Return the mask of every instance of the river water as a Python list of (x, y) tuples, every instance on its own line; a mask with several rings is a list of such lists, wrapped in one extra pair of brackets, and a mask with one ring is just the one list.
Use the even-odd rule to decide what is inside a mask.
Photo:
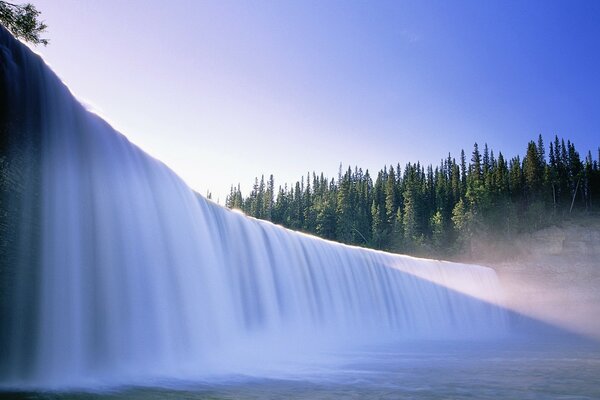
[(469, 343), (451, 342), (407, 343), (374, 348), (364, 348), (351, 353), (329, 354), (329, 363), (320, 363), (318, 368), (307, 363), (301, 368), (295, 367), (297, 373), (266, 379), (259, 376), (243, 375), (232, 376), (209, 382), (193, 382), (166, 380), (157, 380), (151, 386), (108, 388), (90, 393), (42, 393), (4, 393), (4, 399), (109, 399), (113, 400), (130, 399), (358, 399), (600, 399), (600, 347), (597, 343), (564, 341), (540, 342), (539, 338), (490, 343), (484, 342)]

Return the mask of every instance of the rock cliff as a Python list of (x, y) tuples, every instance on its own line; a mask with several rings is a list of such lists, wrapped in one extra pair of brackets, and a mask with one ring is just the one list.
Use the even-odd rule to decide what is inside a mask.
[(534, 233), (517, 235), (511, 243), (501, 242), (492, 244), (481, 242), (474, 243), (474, 254), (480, 254), (479, 258), (472, 261), (492, 267), (496, 270), (505, 288), (508, 306), (517, 311), (566, 328), (576, 332), (600, 338), (600, 216), (586, 215), (569, 220), (557, 226), (552, 226)]

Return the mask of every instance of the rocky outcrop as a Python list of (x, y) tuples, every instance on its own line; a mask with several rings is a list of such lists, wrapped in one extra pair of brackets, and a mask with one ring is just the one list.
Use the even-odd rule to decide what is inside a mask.
[(589, 217), (589, 219), (578, 220), (566, 223), (560, 227), (554, 226), (541, 230), (529, 235), (522, 235), (517, 242), (521, 249), (521, 253), (529, 253), (533, 258), (537, 258), (549, 256), (576, 257), (595, 257), (600, 256), (600, 220), (596, 217)]
[(496, 243), (489, 245), (482, 242), (477, 244), (479, 249), (490, 248), (489, 254), (483, 252), (475, 262), (490, 266), (496, 270), (505, 288), (508, 306), (519, 312), (566, 328), (573, 331), (600, 338), (600, 216), (586, 215), (565, 222), (530, 234), (521, 234), (515, 237), (513, 241)]

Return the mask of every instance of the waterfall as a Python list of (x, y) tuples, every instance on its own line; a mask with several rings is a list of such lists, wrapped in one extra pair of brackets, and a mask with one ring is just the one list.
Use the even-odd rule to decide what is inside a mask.
[(0, 271), (0, 385), (31, 385), (40, 387), (83, 386), (97, 381), (120, 382), (148, 377), (179, 378), (233, 372), (242, 361), (255, 365), (330, 348), (400, 340), (488, 338), (507, 331), (507, 319), (497, 278), (490, 268), (398, 255), (340, 244), (293, 231), (225, 209), (194, 193), (173, 171), (135, 146), (98, 116), (85, 109), (42, 59), (0, 27), (0, 135), (2, 139), (2, 263)]

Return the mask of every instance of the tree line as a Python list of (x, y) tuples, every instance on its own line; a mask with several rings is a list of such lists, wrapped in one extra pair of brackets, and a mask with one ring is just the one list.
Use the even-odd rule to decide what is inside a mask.
[(244, 198), (239, 185), (233, 186), (226, 200), (227, 207), (241, 210), (248, 215), (325, 238), (350, 244), (409, 254), (450, 255), (469, 250), (470, 239), (476, 235), (492, 240), (507, 239), (517, 233), (536, 230), (576, 213), (600, 211), (600, 147), (595, 161), (589, 151), (583, 160), (572, 142), (555, 137), (546, 152), (541, 134), (537, 141), (529, 141), (524, 157), (505, 158), (501, 152), (496, 156), (486, 143), (482, 149), (475, 143), (469, 159), (462, 150), (458, 161), (450, 154), (436, 166), (410, 162), (402, 168), (400, 164), (383, 167), (373, 178), (368, 171), (357, 167), (339, 171), (337, 179), (313, 172), (290, 186), (286, 184), (275, 189), (274, 176), (256, 178), (251, 193)]

